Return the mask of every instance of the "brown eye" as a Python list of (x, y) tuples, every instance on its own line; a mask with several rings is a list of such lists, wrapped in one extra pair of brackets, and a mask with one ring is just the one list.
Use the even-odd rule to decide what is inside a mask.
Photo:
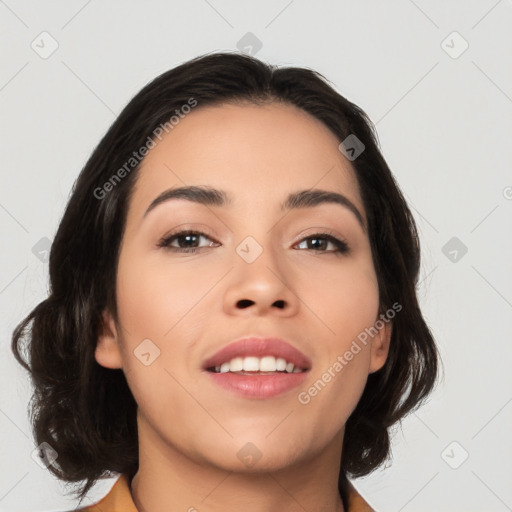
[[(196, 231), (186, 230), (172, 234), (161, 239), (158, 244), (158, 247), (162, 247), (172, 251), (179, 252), (194, 253), (205, 247), (211, 247), (214, 243), (210, 237), (204, 233)], [(211, 243), (206, 246), (200, 247), (197, 245), (202, 237), (211, 241)], [(174, 241), (178, 241), (178, 247), (171, 245)]]
[[(326, 253), (335, 252), (345, 254), (349, 252), (349, 248), (348, 244), (344, 241), (337, 238), (327, 233), (317, 233), (317, 234), (309, 236), (305, 238), (301, 241), (299, 245), (305, 242), (307, 243), (306, 249), (311, 250), (315, 252), (328, 252)], [(328, 245), (330, 243), (336, 248), (330, 251), (324, 250)]]

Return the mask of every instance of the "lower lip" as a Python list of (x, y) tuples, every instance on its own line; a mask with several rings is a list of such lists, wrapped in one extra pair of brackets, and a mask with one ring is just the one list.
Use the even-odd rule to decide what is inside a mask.
[(306, 378), (308, 372), (290, 373), (277, 373), (273, 375), (264, 374), (244, 375), (229, 372), (223, 373), (218, 373), (207, 371), (207, 372), (214, 382), (225, 389), (248, 398), (263, 399), (270, 398), (284, 393), (300, 385)]

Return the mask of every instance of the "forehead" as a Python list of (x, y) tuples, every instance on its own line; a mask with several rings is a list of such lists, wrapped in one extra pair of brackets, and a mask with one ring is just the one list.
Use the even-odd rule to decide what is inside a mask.
[(339, 139), (321, 122), (301, 109), (287, 104), (273, 103), (263, 106), (226, 104), (215, 106), (198, 106), (159, 139), (155, 139), (156, 145), (148, 153), (142, 162), (133, 196), (134, 208), (140, 209), (149, 204), (156, 195), (167, 188), (188, 185), (207, 185), (230, 192), (239, 204), (281, 202), (285, 194), (300, 189), (320, 188), (343, 193), (362, 209), (362, 204), (354, 171), (350, 163), (338, 149)]

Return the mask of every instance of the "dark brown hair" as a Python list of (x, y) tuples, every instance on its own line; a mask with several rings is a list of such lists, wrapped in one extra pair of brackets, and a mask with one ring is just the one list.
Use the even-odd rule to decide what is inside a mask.
[[(155, 129), (165, 123), (192, 99), (202, 106), (250, 102), (258, 105), (273, 102), (295, 105), (324, 123), (342, 141), (354, 134), (366, 148), (351, 164), (356, 175), (368, 220), (368, 231), (379, 288), (381, 312), (397, 301), (404, 308), (394, 317), (389, 356), (380, 370), (369, 375), (362, 397), (346, 424), (339, 480), (340, 493), (346, 493), (347, 478), (366, 475), (381, 465), (390, 455), (390, 427), (420, 405), (432, 390), (437, 378), (439, 358), (433, 337), (420, 311), (416, 291), (420, 262), (420, 247), (414, 219), (381, 153), (375, 128), (363, 110), (339, 94), (322, 75), (310, 69), (293, 67), (279, 68), (242, 54), (219, 52), (200, 56), (165, 72), (145, 86), (127, 105), (98, 144), (77, 178), (51, 248), (49, 262), (50, 284), (49, 296), (35, 307), (13, 332), (12, 349), (18, 362), (30, 372), (34, 391), (29, 407), (34, 436), (38, 445), (46, 441), (57, 453), (59, 458), (47, 468), (59, 478), (68, 482), (86, 481), (78, 493), (82, 499), (98, 478), (110, 476), (109, 472), (125, 473), (132, 477), (138, 469), (137, 405), (127, 384), (123, 371), (104, 368), (97, 363), (94, 356), (103, 310), (108, 307), (117, 323), (116, 294), (116, 270), (129, 202), (140, 165), (132, 160), (134, 152), (155, 138)], [(23, 360), (21, 340), (27, 339), (27, 359)], [(121, 168), (125, 169), (121, 179), (112, 182), (113, 175)], [(131, 160), (133, 169), (125, 167)]]

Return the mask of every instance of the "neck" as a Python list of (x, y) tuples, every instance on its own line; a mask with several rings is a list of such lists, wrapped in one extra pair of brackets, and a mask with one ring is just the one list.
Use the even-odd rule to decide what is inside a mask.
[(141, 512), (172, 512), (176, 511), (199, 512), (240, 509), (246, 512), (263, 512), (288, 510), (287, 512), (345, 512), (338, 488), (338, 478), (340, 466), (343, 432), (338, 433), (322, 452), (282, 467), (257, 469), (257, 464), (252, 470), (236, 471), (210, 463), (196, 454), (185, 454), (176, 447), (163, 441), (144, 420), (139, 420), (139, 468), (131, 483), (131, 494), (136, 507)]

